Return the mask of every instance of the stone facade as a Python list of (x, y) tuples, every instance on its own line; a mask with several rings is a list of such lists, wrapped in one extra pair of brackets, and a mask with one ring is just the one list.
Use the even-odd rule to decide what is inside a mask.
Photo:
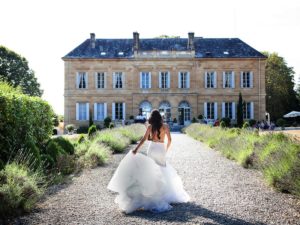
[[(253, 106), (252, 111), (252, 119), (261, 120), (265, 119), (265, 113), (266, 109), (265, 100), (265, 57), (217, 58), (212, 57), (202, 58), (196, 58), (194, 48), (187, 51), (163, 51), (158, 50), (146, 51), (138, 51), (139, 45), (134, 47), (134, 56), (130, 58), (83, 58), (79, 57), (73, 58), (64, 57), (65, 67), (65, 88), (64, 92), (65, 102), (65, 124), (74, 124), (77, 126), (88, 126), (88, 117), (91, 116), (96, 124), (101, 124), (104, 122), (95, 120), (94, 103), (105, 103), (105, 116), (114, 117), (112, 110), (116, 110), (113, 104), (117, 102), (123, 103), (125, 120), (128, 120), (131, 115), (136, 116), (141, 113), (140, 106), (142, 102), (147, 101), (151, 104), (152, 109), (162, 107), (161, 103), (165, 101), (171, 106), (169, 118), (172, 122), (175, 117), (182, 124), (188, 124), (194, 117), (196, 118), (200, 115), (207, 116), (207, 110), (204, 109), (206, 102), (216, 102), (216, 106), (217, 114), (213, 117), (222, 118), (224, 115), (224, 102), (238, 102), (238, 96), (241, 91), (244, 102), (251, 102)], [(161, 88), (159, 82), (160, 77), (159, 73), (166, 70), (170, 75), (170, 88)], [(241, 86), (241, 73), (248, 70), (252, 75), (252, 82), (251, 87), (245, 88)], [(224, 71), (233, 71), (234, 81), (234, 88), (224, 88)], [(75, 115), (79, 113), (77, 103), (88, 103), (89, 115), (82, 120)], [(151, 87), (146, 89), (141, 88), (140, 79), (140, 73), (145, 71), (149, 72)], [(187, 72), (189, 75), (189, 88), (179, 88), (178, 84), (180, 81), (178, 77), (180, 72)], [(210, 88), (205, 87), (206, 81), (206, 73), (212, 71), (216, 74), (216, 87)], [(118, 89), (114, 88), (114, 72), (122, 72), (123, 78), (122, 88)], [(105, 88), (97, 88), (97, 72), (104, 73)], [(78, 88), (78, 73), (85, 73), (86, 88)], [(183, 102), (188, 104), (189, 110), (184, 112), (178, 109), (179, 105)], [(183, 120), (182, 113), (189, 113), (190, 115)], [(231, 122), (235, 122), (235, 117), (234, 115)]]

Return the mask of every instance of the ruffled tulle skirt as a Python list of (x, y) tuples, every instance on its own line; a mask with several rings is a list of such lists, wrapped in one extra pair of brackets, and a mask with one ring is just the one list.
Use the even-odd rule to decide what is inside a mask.
[(166, 152), (163, 143), (151, 142), (146, 156), (140, 153), (134, 155), (131, 151), (123, 158), (108, 185), (108, 189), (118, 193), (115, 202), (119, 205), (120, 209), (126, 213), (129, 213), (139, 209), (149, 210), (159, 212), (170, 210), (172, 207), (169, 203), (177, 203), (189, 201), (189, 197), (183, 187), (182, 182), (176, 171), (166, 160)]

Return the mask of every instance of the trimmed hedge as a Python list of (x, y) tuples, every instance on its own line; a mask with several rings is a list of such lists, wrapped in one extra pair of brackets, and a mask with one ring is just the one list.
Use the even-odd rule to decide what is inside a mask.
[(36, 146), (39, 150), (50, 139), (53, 129), (52, 119), (54, 114), (50, 105), (45, 101), (38, 97), (31, 97), (23, 94), (17, 89), (12, 88), (7, 83), (0, 82), (0, 135), (0, 159), (7, 163), (9, 158), (14, 157), (19, 149), (32, 149), (32, 146)]

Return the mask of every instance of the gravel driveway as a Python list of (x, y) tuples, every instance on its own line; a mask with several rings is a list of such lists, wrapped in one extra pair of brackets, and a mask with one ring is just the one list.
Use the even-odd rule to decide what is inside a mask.
[[(52, 187), (45, 199), (39, 203), (33, 213), (17, 219), (13, 224), (92, 224), (115, 225), (136, 224), (140, 225), (147, 224), (204, 224), (208, 225), (215, 224), (244, 224), (248, 225), (257, 224), (300, 224), (300, 200), (287, 194), (277, 193), (265, 184), (260, 173), (255, 170), (244, 169), (232, 161), (228, 160), (199, 142), (183, 134), (177, 133), (172, 133), (173, 143), (169, 161), (178, 172), (182, 179), (186, 190), (191, 197), (191, 202), (183, 204), (176, 204), (171, 211), (157, 214), (141, 211), (128, 215), (121, 214), (114, 202), (115, 194), (107, 190), (106, 187), (113, 173), (124, 154), (114, 155), (109, 164), (105, 167), (85, 171), (78, 177), (74, 177), (71, 184)], [(142, 151), (146, 150), (147, 144), (145, 144)]]

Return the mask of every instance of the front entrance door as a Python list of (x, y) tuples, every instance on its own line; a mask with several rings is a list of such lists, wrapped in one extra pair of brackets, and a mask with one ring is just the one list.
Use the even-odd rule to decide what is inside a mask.
[(178, 108), (178, 115), (179, 125), (184, 125), (184, 108)]

